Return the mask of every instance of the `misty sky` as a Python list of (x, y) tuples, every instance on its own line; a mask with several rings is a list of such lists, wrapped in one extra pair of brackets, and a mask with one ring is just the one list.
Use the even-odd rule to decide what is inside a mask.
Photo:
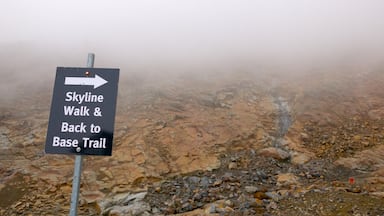
[(25, 46), (32, 46), (32, 51), (27, 55), (34, 55), (34, 48), (39, 57), (58, 56), (54, 63), (77, 66), (85, 63), (87, 52), (96, 52), (96, 65), (119, 67), (126, 64), (150, 65), (173, 64), (202, 64), (207, 63), (256, 61), (310, 62), (314, 59), (331, 59), (357, 56), (368, 61), (372, 59), (381, 59), (384, 55), (384, 1), (380, 0), (259, 0), (230, 0), (142, 0), (138, 1), (120, 0), (103, 1), (99, 0), (2, 0), (0, 8), (0, 47), (6, 47), (0, 53), (9, 52), (18, 54), (18, 48)]

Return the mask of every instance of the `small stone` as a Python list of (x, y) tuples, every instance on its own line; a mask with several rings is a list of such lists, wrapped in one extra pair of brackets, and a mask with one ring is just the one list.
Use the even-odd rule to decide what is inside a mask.
[(224, 182), (223, 181), (219, 179), (217, 180), (213, 183), (213, 187), (214, 185), (215, 187), (220, 185)]
[(187, 202), (182, 205), (182, 209), (186, 211), (191, 211), (193, 209), (192, 205), (188, 202)]
[(356, 135), (354, 136), (353, 137), (354, 141), (360, 141), (361, 140), (361, 136), (360, 135)]
[(291, 173), (284, 173), (277, 175), (277, 186), (287, 186), (291, 185), (298, 184), (298, 177)]
[(245, 188), (244, 188), (247, 193), (254, 193), (258, 191), (258, 188), (255, 186), (245, 186)]
[(254, 194), (254, 198), (261, 200), (265, 199), (269, 199), (269, 198), (265, 193), (265, 192), (258, 191)]
[(233, 202), (230, 200), (226, 200), (225, 203), (226, 206), (228, 206), (232, 207), (233, 206)]
[(41, 205), (41, 201), (39, 200), (38, 200), (33, 204), (36, 206), (37, 206)]
[(275, 192), (266, 192), (265, 195), (269, 197), (271, 199), (277, 202), (280, 200), (280, 196)]
[(300, 133), (302, 140), (305, 141), (309, 139), (309, 135), (307, 133), (301, 132), (303, 133)]
[(378, 191), (374, 192), (370, 192), (371, 195), (376, 196), (382, 198), (384, 198), (384, 192), (381, 192)]
[(152, 213), (156, 215), (159, 215), (160, 214), (160, 210), (158, 208), (154, 207), (152, 209)]
[(277, 209), (278, 207), (276, 203), (277, 202), (270, 202), (267, 207), (267, 209)]
[(52, 193), (57, 191), (57, 188), (54, 186), (53, 186), (49, 188), (49, 192), (51, 192)]
[(262, 206), (263, 204), (263, 203), (262, 199), (260, 199), (256, 198), (255, 201), (251, 206), (254, 207)]
[(188, 178), (188, 181), (192, 184), (198, 184), (200, 182), (200, 178), (195, 176), (192, 176)]
[(228, 165), (228, 169), (236, 169), (237, 167), (237, 163), (233, 162), (230, 162)]
[(211, 214), (216, 213), (216, 206), (213, 204), (212, 203), (209, 207), (209, 208), (206, 209), (206, 213)]
[(350, 187), (352, 188), (347, 188), (346, 191), (354, 193), (361, 193), (362, 191), (360, 187)]
[(234, 210), (234, 209), (228, 206), (227, 205), (224, 209), (225, 212), (233, 212)]
[(268, 175), (263, 171), (257, 171), (256, 173), (258, 176), (259, 177), (262, 179), (267, 179), (268, 177)]
[(304, 164), (311, 160), (311, 156), (308, 155), (308, 154), (300, 152), (295, 152), (292, 156), (291, 161), (293, 164), (300, 165)]
[(202, 177), (200, 182), (201, 186), (205, 188), (209, 186), (210, 182), (208, 177)]
[(222, 180), (224, 181), (228, 181), (232, 180), (233, 176), (233, 174), (228, 172), (226, 173), (222, 176)]
[(98, 200), (100, 200), (104, 198), (105, 194), (99, 191), (84, 191), (83, 193), (82, 191), (82, 196), (86, 204), (93, 203), (94, 203)]
[(265, 157), (270, 157), (274, 158), (278, 160), (285, 160), (289, 158), (290, 158), (290, 154), (287, 152), (279, 148), (269, 147), (267, 148), (265, 148), (258, 151), (258, 154)]

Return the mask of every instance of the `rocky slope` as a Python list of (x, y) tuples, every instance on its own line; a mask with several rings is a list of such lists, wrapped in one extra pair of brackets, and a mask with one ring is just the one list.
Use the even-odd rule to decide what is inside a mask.
[[(179, 75), (166, 78), (133, 76), (120, 82), (113, 152), (112, 157), (84, 157), (79, 215), (324, 215), (384, 215), (384, 93), (382, 89), (384, 74), (382, 70), (345, 73), (326, 69), (317, 73), (289, 75), (247, 73), (191, 75)], [(21, 93), (17, 100), (4, 102), (0, 107), (0, 215), (68, 215), (69, 209), (74, 160), (74, 156), (58, 155), (47, 155), (43, 152), (49, 111), (51, 92), (50, 87), (45, 86)]]

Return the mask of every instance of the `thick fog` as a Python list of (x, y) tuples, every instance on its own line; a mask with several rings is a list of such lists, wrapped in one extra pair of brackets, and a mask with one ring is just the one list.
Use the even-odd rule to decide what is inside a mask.
[(156, 73), (195, 73), (211, 70), (218, 71), (235, 71), (240, 68), (254, 72), (260, 71), (260, 65), (269, 65), (285, 68), (287, 72), (297, 68), (305, 69), (322, 65), (342, 64), (368, 68), (382, 64), (384, 55), (384, 0), (324, 0), (320, 1), (302, 0), (242, 0), (238, 1), (214, 0), (192, 0), (188, 1), (176, 0), (147, 0), (135, 1), (115, 0), (111, 1), (95, 0), (69, 0), (65, 1), (53, 0), (2, 0), (0, 8), (0, 70), (2, 90), (8, 88), (5, 84), (39, 80), (43, 77), (53, 82), (56, 66), (85, 66), (88, 51), (96, 54), (95, 67), (120, 67), (122, 76), (131, 73), (151, 74)]

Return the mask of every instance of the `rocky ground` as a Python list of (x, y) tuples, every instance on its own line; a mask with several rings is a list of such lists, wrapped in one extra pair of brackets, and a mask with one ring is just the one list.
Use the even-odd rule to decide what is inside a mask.
[[(354, 215), (384, 215), (384, 93), (382, 86), (384, 75), (383, 70), (340, 72), (334, 69), (326, 69), (315, 72), (290, 75), (274, 74), (238, 73), (191, 75), (178, 75), (167, 78), (132, 76), (120, 81), (113, 153), (111, 157), (84, 157), (79, 211), (79, 215)], [(27, 91), (19, 90), (17, 100), (5, 100), (0, 107), (0, 215), (68, 215), (70, 202), (74, 157), (65, 155), (45, 155), (44, 150), (45, 138), (50, 105), (51, 85)]]

